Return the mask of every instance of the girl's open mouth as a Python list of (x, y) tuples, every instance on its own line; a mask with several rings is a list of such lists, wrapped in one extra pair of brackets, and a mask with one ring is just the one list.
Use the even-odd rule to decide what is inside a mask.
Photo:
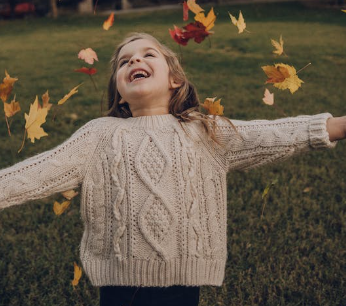
[(150, 75), (147, 71), (140, 69), (133, 71), (130, 75), (130, 82), (131, 82), (143, 79), (150, 77)]

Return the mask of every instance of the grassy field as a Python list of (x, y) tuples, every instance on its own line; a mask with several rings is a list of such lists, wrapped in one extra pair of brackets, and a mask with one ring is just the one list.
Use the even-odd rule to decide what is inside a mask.
[[(202, 287), (200, 305), (346, 305), (346, 171), (345, 144), (340, 142), (334, 150), (314, 152), (287, 161), (246, 172), (228, 173), (228, 258), (225, 281), (222, 287)], [(197, 87), (201, 98), (217, 96), (222, 98), (226, 117), (246, 120), (279, 118), (280, 114), (262, 102), (265, 78), (261, 66), (282, 62), (295, 66), (298, 70), (311, 61), (311, 66), (298, 74), (305, 84), (294, 95), (266, 86), (275, 93), (276, 103), (289, 116), (330, 112), (335, 116), (346, 115), (346, 14), (336, 9), (311, 10), (294, 3), (233, 6), (216, 6), (217, 19), (211, 39), (199, 44), (192, 42), (181, 48), (183, 65), (190, 79)], [(87, 121), (101, 115), (100, 102), (107, 87), (110, 57), (115, 47), (129, 31), (143, 31), (152, 33), (180, 54), (178, 46), (170, 37), (167, 29), (184, 25), (181, 11), (162, 11), (116, 16), (114, 25), (108, 32), (101, 29), (105, 16), (63, 16), (57, 20), (45, 19), (30, 19), (11, 21), (0, 20), (0, 74), (6, 69), (11, 76), (18, 77), (14, 92), (24, 112), (28, 112), (30, 103), (48, 89), (53, 104), (77, 85), (84, 81), (77, 94), (68, 100), (53, 122), (51, 111), (43, 127), (49, 135), (32, 144), (28, 140), (21, 154), (16, 153), (22, 143), (24, 119), (23, 112), (15, 117), (11, 127), (14, 136), (9, 137), (2, 110), (0, 117), (0, 169), (59, 144)], [(61, 196), (56, 196), (0, 211), (0, 305), (82, 305), (89, 306), (98, 304), (98, 289), (93, 287), (84, 275), (75, 291), (72, 287), (73, 261), (79, 262), (79, 245), (83, 229), (79, 213), (79, 198), (75, 199), (67, 212), (58, 218), (52, 211), (54, 200), (61, 200)], [(99, 59), (95, 66), (98, 70), (95, 79), (97, 91), (87, 76), (72, 71), (84, 65), (77, 57), (79, 49), (90, 47), (97, 52)], [(243, 12), (249, 33), (239, 34), (230, 21), (227, 11), (238, 16), (239, 8)], [(284, 36), (286, 57), (274, 58), (270, 38), (279, 39), (280, 33)], [(270, 190), (262, 220), (261, 215), (263, 203), (261, 196), (266, 185), (275, 179), (279, 182)]]

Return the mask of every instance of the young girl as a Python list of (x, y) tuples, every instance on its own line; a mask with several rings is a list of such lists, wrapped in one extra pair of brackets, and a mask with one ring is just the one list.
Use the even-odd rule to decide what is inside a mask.
[(251, 168), (280, 160), (304, 151), (334, 147), (337, 141), (346, 137), (346, 117), (334, 118), (328, 113), (311, 116), (301, 116), (270, 121), (258, 120), (249, 122), (233, 120), (220, 116), (206, 116), (199, 112), (199, 102), (195, 88), (188, 81), (174, 53), (148, 34), (136, 33), (127, 38), (118, 46), (111, 60), (111, 76), (109, 84), (109, 116), (92, 120), (79, 129), (66, 141), (55, 148), (0, 171), (0, 208), (8, 207), (81, 186), (81, 214), (84, 224), (84, 232), (81, 243), (80, 255), (84, 270), (93, 285), (100, 287), (100, 305), (124, 306), (153, 305), (199, 305), (199, 287), (203, 285), (222, 286), (227, 255), (227, 195), (226, 176), (228, 171)]

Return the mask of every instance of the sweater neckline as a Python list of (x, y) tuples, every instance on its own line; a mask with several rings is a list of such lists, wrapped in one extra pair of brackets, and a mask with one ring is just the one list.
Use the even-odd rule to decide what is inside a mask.
[(167, 126), (172, 124), (176, 122), (177, 118), (171, 114), (164, 114), (162, 115), (152, 115), (146, 116), (130, 117), (125, 119), (128, 124), (132, 127), (134, 126), (138, 127), (157, 128)]

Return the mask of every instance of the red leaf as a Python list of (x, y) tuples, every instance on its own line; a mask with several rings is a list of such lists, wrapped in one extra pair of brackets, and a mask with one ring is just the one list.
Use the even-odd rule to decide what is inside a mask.
[(179, 28), (174, 25), (174, 30), (169, 29), (169, 32), (171, 36), (177, 43), (181, 45), (186, 46), (188, 41), (191, 38), (185, 38), (183, 31)]
[(188, 16), (189, 8), (186, 1), (184, 1), (183, 4), (183, 20), (186, 21), (188, 20)]
[(193, 38), (196, 43), (200, 43), (210, 34), (212, 34), (210, 32), (206, 31), (206, 28), (201, 22), (197, 21), (193, 22), (195, 23), (191, 23), (183, 27), (186, 31), (184, 32), (184, 36), (189, 39)]
[(90, 75), (93, 75), (97, 73), (97, 69), (93, 68), (89, 68), (83, 67), (79, 69), (76, 69), (73, 71), (83, 73)]

